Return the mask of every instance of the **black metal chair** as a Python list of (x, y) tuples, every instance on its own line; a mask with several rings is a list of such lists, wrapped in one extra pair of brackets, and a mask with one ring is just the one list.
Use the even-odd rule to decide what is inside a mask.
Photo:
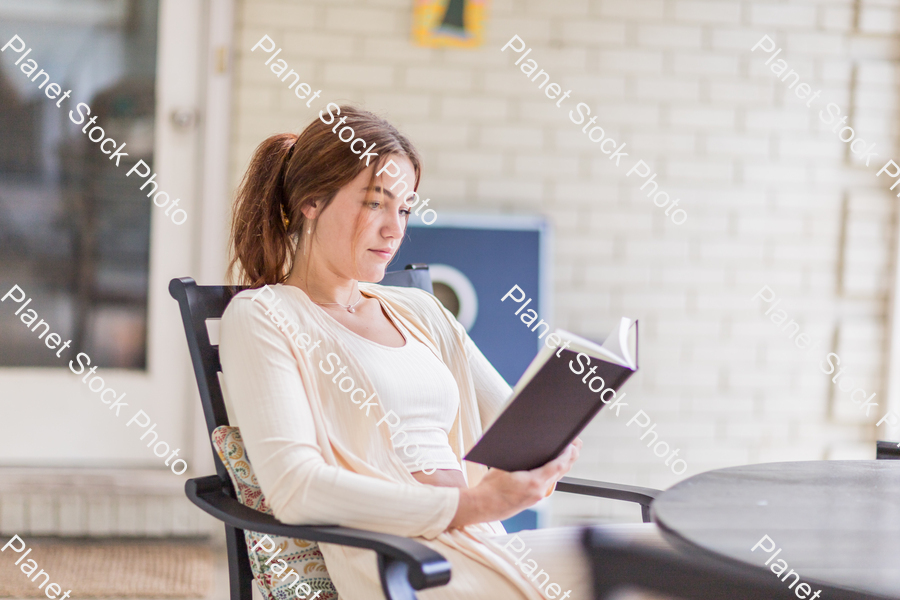
[[(668, 552), (614, 539), (595, 528), (584, 528), (583, 543), (591, 564), (595, 600), (609, 600), (621, 591), (637, 589), (684, 600), (796, 600), (796, 593), (764, 567), (755, 567), (727, 559), (684, 552)], [(816, 589), (822, 590), (821, 598), (829, 600), (896, 600), (888, 597), (847, 590), (804, 579)]]
[[(450, 565), (438, 552), (410, 538), (337, 526), (309, 526), (284, 524), (273, 517), (244, 506), (237, 499), (229, 476), (210, 441), (217, 474), (188, 480), (185, 485), (186, 494), (195, 505), (224, 523), (226, 531), (231, 600), (250, 600), (253, 580), (243, 530), (369, 549), (376, 552), (383, 591), (388, 600), (415, 600), (415, 591), (446, 584), (450, 579)], [(172, 279), (169, 285), (170, 294), (178, 301), (209, 434), (220, 426), (229, 425), (218, 376), (221, 369), (218, 346), (210, 344), (206, 321), (220, 318), (231, 299), (244, 288), (236, 286), (198, 286), (192, 278)], [(644, 523), (650, 520), (649, 505), (661, 491), (642, 487), (596, 482), (565, 477), (556, 486), (557, 490), (591, 496), (634, 502), (641, 505)], [(426, 264), (407, 265), (406, 270), (387, 273), (381, 284), (420, 288), (431, 292), (431, 280)]]
[(883, 460), (900, 460), (900, 448), (895, 442), (881, 441), (877, 441), (876, 446), (876, 459)]

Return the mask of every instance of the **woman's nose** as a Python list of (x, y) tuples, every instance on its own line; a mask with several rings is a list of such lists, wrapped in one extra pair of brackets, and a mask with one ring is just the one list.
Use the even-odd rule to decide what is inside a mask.
[(385, 234), (391, 237), (398, 237), (402, 236), (405, 229), (405, 225), (403, 217), (398, 214), (392, 216), (388, 216), (385, 224), (383, 230)]

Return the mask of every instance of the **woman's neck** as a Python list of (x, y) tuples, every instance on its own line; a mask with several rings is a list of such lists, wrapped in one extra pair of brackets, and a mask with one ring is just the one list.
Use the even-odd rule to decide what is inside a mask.
[(350, 305), (360, 297), (357, 280), (344, 278), (328, 271), (320, 273), (311, 268), (301, 268), (298, 264), (285, 281), (285, 285), (292, 285), (301, 289), (309, 296), (312, 301), (321, 304), (333, 304)]

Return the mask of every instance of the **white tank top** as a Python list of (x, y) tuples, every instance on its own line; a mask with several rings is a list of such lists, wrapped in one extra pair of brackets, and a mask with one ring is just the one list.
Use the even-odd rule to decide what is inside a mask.
[(405, 345), (397, 348), (388, 347), (366, 339), (338, 323), (341, 339), (360, 363), (374, 386), (378, 399), (385, 410), (391, 410), (400, 418), (400, 424), (391, 430), (393, 444), (395, 452), (410, 472), (425, 470), (431, 472), (431, 468), (461, 470), (461, 466), (450, 446), (448, 435), (458, 415), (460, 398), (458, 386), (449, 369), (429, 348), (413, 337), (402, 325), (391, 319), (406, 339)]

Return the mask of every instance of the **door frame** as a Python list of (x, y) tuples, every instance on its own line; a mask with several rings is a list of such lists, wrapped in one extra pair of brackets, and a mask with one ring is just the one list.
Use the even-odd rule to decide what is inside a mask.
[[(78, 476), (70, 478), (65, 489), (58, 487), (60, 472), (103, 474), (115, 494), (146, 494), (146, 484), (136, 485), (143, 477), (159, 481), (166, 476), (179, 485), (160, 485), (160, 502), (169, 507), (175, 494), (187, 503), (181, 489), (184, 478), (213, 472), (210, 447), (177, 304), (168, 294), (168, 281), (173, 277), (194, 276), (198, 281), (221, 283), (225, 276), (228, 213), (231, 101), (233, 72), (234, 0), (160, 0), (157, 57), (157, 95), (153, 169), (160, 187), (179, 199), (190, 217), (183, 225), (175, 225), (160, 208), (152, 207), (147, 334), (147, 370), (140, 372), (101, 368), (111, 387), (127, 390), (133, 412), (140, 408), (153, 415), (154, 406), (162, 406), (159, 430), (183, 449), (182, 456), (187, 456), (188, 470), (177, 476), (137, 440), (137, 429), (124, 427), (132, 412), (124, 412), (118, 419), (111, 415), (63, 361), (58, 369), (0, 369), (0, 379), (15, 382), (22, 395), (29, 389), (34, 400), (59, 400), (61, 395), (81, 413), (84, 426), (105, 421), (113, 423), (104, 429), (120, 433), (113, 439), (100, 440), (107, 455), (118, 457), (113, 460), (59, 460), (46, 454), (46, 441), (30, 442), (27, 458), (17, 457), (0, 467), (8, 490), (35, 489), (36, 493), (64, 496), (97, 495), (88, 482), (80, 486)], [(31, 440), (41, 440), (38, 421), (22, 422), (22, 429), (30, 430)], [(23, 522), (16, 529), (26, 533), (34, 528)], [(8, 525), (6, 515), (0, 515), (0, 529)], [(40, 527), (42, 533), (60, 533), (52, 528)], [(140, 534), (132, 526), (127, 533)]]

